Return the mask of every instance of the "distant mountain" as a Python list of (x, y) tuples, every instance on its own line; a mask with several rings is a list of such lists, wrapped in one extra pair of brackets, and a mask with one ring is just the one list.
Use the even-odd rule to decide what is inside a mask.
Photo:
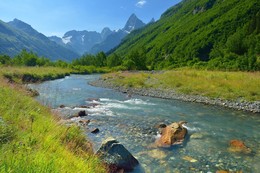
[(52, 37), (47, 37), (52, 41), (53, 41), (62, 46), (65, 46), (63, 41), (62, 38), (55, 36), (50, 36)]
[(94, 45), (90, 51), (90, 53), (95, 54), (101, 51), (107, 52), (112, 49), (119, 45), (124, 37), (133, 31), (141, 28), (145, 26), (145, 22), (144, 24), (140, 19), (139, 20), (135, 14), (132, 14), (127, 21), (123, 29), (119, 29), (118, 31), (115, 31), (108, 36), (105, 40), (98, 44)]
[(104, 28), (102, 32), (100, 33), (99, 33), (95, 31), (85, 31), (87, 30), (82, 31), (78, 31), (74, 30), (66, 32), (62, 38), (61, 38), (54, 36), (49, 37), (50, 40), (54, 41), (58, 44), (71, 50), (76, 52), (81, 55), (82, 55), (85, 53), (90, 51), (90, 50), (94, 45), (99, 43), (103, 41), (106, 37), (112, 33), (112, 31), (108, 28)]
[(69, 61), (75, 58), (79, 57), (79, 55), (70, 50), (67, 49), (63, 47), (52, 41), (42, 34), (38, 32), (29, 25), (17, 19), (14, 19), (13, 21), (6, 23), (0, 20), (0, 54), (6, 54), (10, 56), (14, 56), (21, 52), (21, 50), (25, 49), (29, 51), (32, 51), (36, 53), (40, 56), (43, 56), (51, 59), (52, 60), (56, 60), (60, 59), (62, 60)]
[(85, 53), (90, 53), (95, 54), (101, 51), (107, 52), (108, 51), (117, 46), (125, 36), (134, 30), (138, 29), (146, 25), (139, 19), (137, 17), (134, 13), (129, 18), (125, 25), (123, 29), (120, 29), (116, 31), (112, 31), (107, 27), (103, 29), (101, 33), (100, 33), (93, 31), (77, 31), (73, 30), (66, 33), (65, 33), (63, 37), (61, 38), (54, 36), (48, 38), (53, 41), (54, 41), (58, 44), (82, 55)]
[(135, 14), (132, 14), (129, 18), (126, 24), (125, 25), (125, 26), (122, 30), (129, 33), (133, 31), (134, 30), (138, 29), (145, 26), (145, 22), (144, 24), (140, 19), (139, 20)]
[(207, 63), (213, 69), (217, 67), (221, 69), (229, 68), (230, 69), (257, 69), (255, 66), (259, 65), (258, 69), (260, 69), (260, 10), (260, 0), (183, 0), (178, 4), (170, 8), (163, 14), (159, 20), (148, 25), (139, 30), (130, 33), (118, 47), (112, 53), (114, 52), (123, 57), (127, 57), (132, 51), (140, 50), (145, 53), (147, 58), (146, 65), (156, 69), (171, 68), (189, 65), (190, 66), (195, 65), (202, 66)]
[(115, 32), (111, 31), (108, 27), (106, 27), (102, 30), (101, 35), (102, 41), (104, 41), (107, 37), (113, 33)]
[(24, 32), (31, 36), (42, 39), (43, 40), (48, 41), (48, 38), (34, 29), (28, 24), (20, 20), (16, 19), (12, 20), (14, 21), (7, 22), (8, 25), (16, 29)]
[(105, 40), (100, 43), (93, 46), (89, 52), (90, 53), (95, 54), (102, 51), (105, 52), (107, 52), (112, 49), (118, 45), (119, 45), (122, 40), (122, 39), (129, 33), (125, 31), (120, 29), (121, 30), (115, 31), (108, 36), (107, 37)]

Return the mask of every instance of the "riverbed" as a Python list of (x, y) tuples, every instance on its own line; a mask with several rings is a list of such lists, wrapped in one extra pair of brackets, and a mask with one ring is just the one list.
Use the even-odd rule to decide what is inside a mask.
[[(216, 106), (212, 106), (196, 103), (165, 99), (147, 97), (135, 95), (129, 95), (110, 89), (91, 86), (89, 83), (99, 78), (99, 75), (72, 75), (65, 78), (46, 82), (38, 84), (31, 84), (28, 86), (36, 90), (41, 94), (36, 98), (44, 104), (51, 107), (67, 116), (81, 110), (85, 110), (89, 116), (78, 118), (73, 118), (72, 121), (78, 122), (82, 119), (89, 119), (90, 123), (87, 127), (83, 127), (86, 131), (86, 135), (94, 144), (94, 149), (97, 150), (102, 140), (112, 136), (124, 145), (138, 160), (141, 164), (133, 172), (199, 172), (210, 172), (214, 173), (218, 170), (241, 171), (246, 172), (257, 172), (260, 168), (260, 116), (249, 112), (239, 111)], [(156, 127), (159, 123), (170, 124), (171, 122), (187, 121), (188, 134), (183, 145), (176, 145), (169, 148), (157, 148), (152, 145), (159, 136)], [(252, 151), (250, 154), (228, 152), (229, 141), (234, 139), (242, 140)], [(96, 134), (90, 133), (88, 129), (94, 128), (99, 128), (100, 132)], [(66, 108), (57, 108), (63, 104)], [(85, 105), (96, 105), (91, 107)]]

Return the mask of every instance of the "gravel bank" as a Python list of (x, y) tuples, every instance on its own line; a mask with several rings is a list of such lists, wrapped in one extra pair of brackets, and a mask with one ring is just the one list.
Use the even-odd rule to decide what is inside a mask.
[(113, 89), (117, 90), (121, 92), (132, 94), (136, 94), (138, 95), (154, 97), (168, 99), (176, 99), (184, 101), (194, 102), (212, 105), (216, 105), (220, 106), (234, 109), (239, 110), (248, 111), (259, 114), (260, 112), (260, 101), (248, 102), (243, 101), (243, 102), (238, 101), (234, 101), (224, 100), (219, 98), (215, 99), (212, 99), (207, 97), (195, 95), (191, 95), (181, 94), (177, 93), (172, 90), (166, 89), (141, 88), (127, 88), (120, 86), (116, 86), (111, 82), (112, 81), (100, 79), (89, 84), (92, 84), (90, 85), (101, 87)]

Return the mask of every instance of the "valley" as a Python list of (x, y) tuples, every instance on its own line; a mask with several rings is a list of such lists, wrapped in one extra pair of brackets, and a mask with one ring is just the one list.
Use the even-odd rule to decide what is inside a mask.
[[(0, 172), (57, 172), (122, 173), (126, 172), (139, 173), (157, 173), (161, 172), (188, 173), (237, 173), (258, 172), (260, 159), (259, 130), (260, 126), (260, 2), (256, 0), (186, 0), (170, 2), (159, 2), (147, 0), (129, 1), (81, 1), (40, 1), (30, 2), (7, 2), (0, 4), (0, 9), (8, 22), (0, 21)], [(22, 19), (13, 18), (9, 20), (15, 14)]]

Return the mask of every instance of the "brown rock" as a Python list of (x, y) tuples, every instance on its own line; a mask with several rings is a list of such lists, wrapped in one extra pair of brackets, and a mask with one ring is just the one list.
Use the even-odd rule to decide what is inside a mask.
[(218, 170), (220, 171), (216, 171), (216, 173), (229, 173), (229, 171), (223, 170)]
[(182, 122), (180, 123), (175, 122), (171, 124), (162, 129), (161, 133), (161, 137), (156, 141), (156, 145), (160, 147), (169, 146), (175, 144), (181, 144), (184, 140), (185, 137), (187, 133), (187, 129), (181, 125), (183, 124)]
[(238, 171), (232, 172), (225, 170), (219, 170), (215, 172), (218, 173), (242, 173), (242, 171)]
[(236, 139), (232, 140), (229, 142), (230, 147), (227, 149), (231, 152), (239, 152), (248, 154), (251, 153), (251, 149), (244, 144), (244, 142)]

